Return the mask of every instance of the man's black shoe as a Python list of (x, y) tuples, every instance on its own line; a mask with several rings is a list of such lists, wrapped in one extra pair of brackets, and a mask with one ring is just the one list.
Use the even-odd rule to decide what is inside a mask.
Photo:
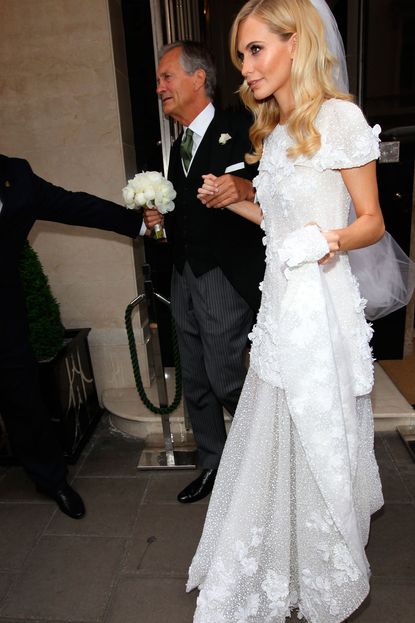
[(204, 498), (211, 493), (215, 480), (217, 472), (217, 469), (204, 469), (200, 475), (184, 489), (177, 496), (178, 501), (182, 503), (192, 503)]
[(78, 493), (66, 482), (55, 491), (48, 490), (39, 485), (37, 486), (37, 490), (51, 498), (56, 502), (61, 511), (70, 517), (76, 519), (81, 519), (85, 514), (85, 507), (82, 499)]

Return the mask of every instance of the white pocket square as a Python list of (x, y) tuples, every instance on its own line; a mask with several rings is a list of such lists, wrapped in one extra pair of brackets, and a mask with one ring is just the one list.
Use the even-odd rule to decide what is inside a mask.
[(225, 174), (228, 173), (230, 173), (244, 168), (245, 167), (245, 163), (244, 162), (240, 162), (229, 166), (225, 169)]

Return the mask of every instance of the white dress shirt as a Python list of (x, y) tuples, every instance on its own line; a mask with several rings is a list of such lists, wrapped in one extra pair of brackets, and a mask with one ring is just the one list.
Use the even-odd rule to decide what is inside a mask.
[[(212, 103), (210, 102), (188, 126), (183, 126), (183, 131), (184, 129), (182, 140), (184, 139), (187, 128), (190, 128), (193, 132), (192, 158), (188, 170), (189, 171), (195, 155), (200, 144), (215, 114), (215, 109)], [(186, 178), (188, 173), (185, 169), (182, 162), (183, 169), (186, 176)]]

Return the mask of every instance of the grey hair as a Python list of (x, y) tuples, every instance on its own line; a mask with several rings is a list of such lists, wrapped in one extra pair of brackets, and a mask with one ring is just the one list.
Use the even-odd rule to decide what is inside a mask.
[(184, 71), (190, 75), (195, 73), (199, 69), (204, 70), (206, 77), (205, 86), (204, 84), (206, 95), (213, 101), (216, 87), (216, 70), (212, 55), (206, 46), (202, 43), (188, 40), (180, 40), (173, 43), (163, 46), (159, 52), (158, 56), (159, 60), (168, 52), (173, 49), (177, 48), (181, 49), (180, 61)]

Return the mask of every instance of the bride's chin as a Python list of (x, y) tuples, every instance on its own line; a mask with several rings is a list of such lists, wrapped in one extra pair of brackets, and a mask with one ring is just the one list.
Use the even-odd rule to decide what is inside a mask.
[(264, 101), (270, 98), (270, 96), (268, 95), (261, 95), (253, 93), (254, 97), (257, 101)]

